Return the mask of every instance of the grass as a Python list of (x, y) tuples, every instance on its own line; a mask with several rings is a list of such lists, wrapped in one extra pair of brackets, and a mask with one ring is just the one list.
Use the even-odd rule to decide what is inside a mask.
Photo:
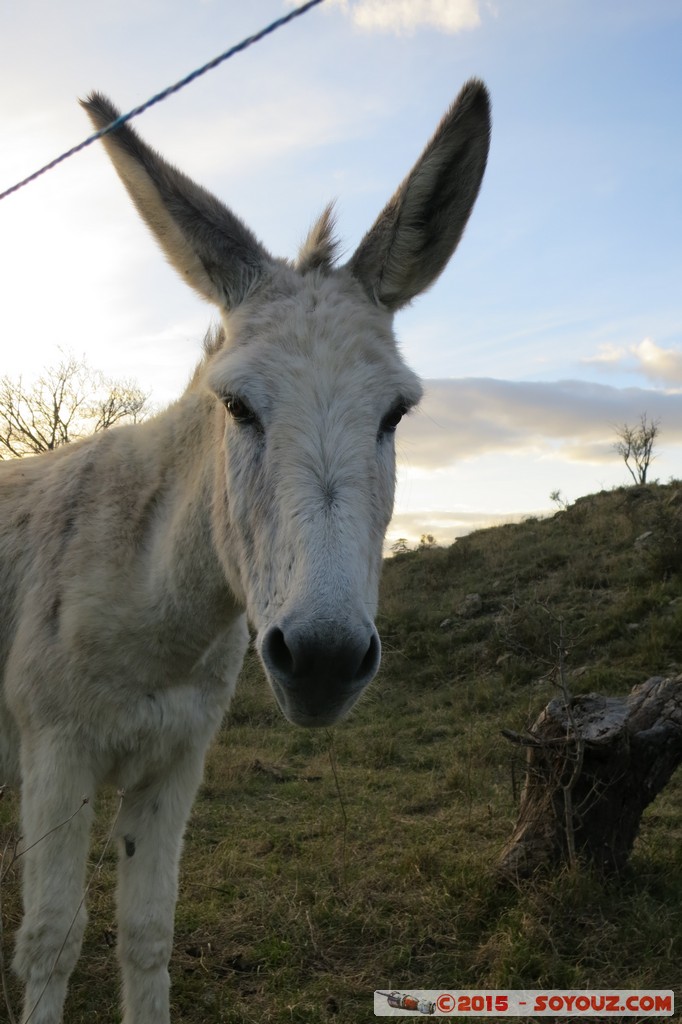
[[(574, 691), (625, 692), (651, 675), (682, 672), (682, 484), (625, 489), (585, 498), (552, 518), (474, 533), (447, 549), (428, 549), (396, 556), (385, 565), (380, 628), (386, 650), (381, 675), (348, 721), (332, 731), (302, 731), (287, 725), (276, 710), (254, 656), (248, 656), (237, 698), (208, 760), (205, 780), (187, 830), (172, 963), (173, 1019), (189, 1023), (360, 1024), (373, 1020), (374, 988), (673, 988), (682, 1007), (682, 779), (680, 770), (647, 812), (628, 868), (620, 877), (603, 881), (587, 869), (536, 878), (517, 888), (498, 883), (494, 865), (514, 823), (522, 769), (519, 753), (500, 737), (500, 728), (524, 729), (554, 693), (550, 670), (558, 616), (571, 640), (570, 663)], [(73, 977), (65, 1017), (72, 1024), (118, 1021), (113, 851), (108, 851), (89, 900), (90, 919), (82, 956)], [(11, 869), (2, 889), (5, 957), (19, 918), (18, 872)], [(93, 850), (95, 864), (118, 803), (114, 793), (102, 800)], [(16, 793), (0, 802), (0, 850), (17, 821)], [(471, 616), (457, 614), (467, 594), (480, 593), (481, 609)]]

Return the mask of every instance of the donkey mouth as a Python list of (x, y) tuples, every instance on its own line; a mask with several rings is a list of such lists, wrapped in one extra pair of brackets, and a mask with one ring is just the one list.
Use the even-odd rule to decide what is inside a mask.
[(350, 710), (378, 670), (381, 654), (381, 646), (377, 631), (370, 621), (353, 631), (326, 628), (307, 634), (299, 628), (284, 623), (269, 627), (259, 639), (259, 652), (278, 704), (286, 718), (294, 724), (309, 727), (329, 726), (342, 719)]

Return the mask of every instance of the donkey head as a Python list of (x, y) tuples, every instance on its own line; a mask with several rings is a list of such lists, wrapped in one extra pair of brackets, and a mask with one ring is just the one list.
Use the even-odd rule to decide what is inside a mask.
[[(221, 311), (224, 341), (205, 363), (202, 380), (212, 397), (221, 442), (216, 464), (213, 524), (215, 545), (229, 582), (256, 630), (259, 654), (282, 711), (293, 723), (328, 726), (346, 713), (378, 669), (381, 645), (374, 625), (384, 535), (392, 512), (395, 470), (394, 433), (401, 418), (421, 397), (419, 381), (400, 358), (392, 329), (392, 314), (429, 286), (441, 272), (458, 243), (478, 193), (487, 158), (490, 124), (488, 94), (480, 82), (470, 81), (449, 110), (423, 154), (345, 266), (336, 264), (331, 211), (327, 209), (310, 233), (295, 264), (273, 258), (229, 209), (158, 156), (127, 126), (105, 136), (103, 142), (136, 207), (181, 275)], [(119, 116), (107, 99), (95, 94), (84, 105), (98, 130)]]

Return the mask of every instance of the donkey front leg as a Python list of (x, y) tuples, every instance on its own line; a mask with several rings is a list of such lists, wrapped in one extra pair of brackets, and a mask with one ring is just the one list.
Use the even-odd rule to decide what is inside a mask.
[(42, 736), (39, 743), (24, 743), (22, 750), (22, 838), (19, 850), (23, 868), (24, 917), (17, 937), (14, 969), (26, 985), (22, 1020), (37, 1024), (57, 1024), (61, 1020), (68, 980), (79, 954), (87, 914), (82, 904), (92, 807), (90, 801), (95, 786), (81, 749), (70, 749), (67, 743)]
[(125, 792), (119, 823), (118, 949), (123, 981), (124, 1024), (169, 1024), (169, 981), (168, 965), (171, 955), (179, 862), (185, 825), (202, 775), (204, 755), (202, 751), (185, 754), (170, 768), (166, 777), (142, 789)]

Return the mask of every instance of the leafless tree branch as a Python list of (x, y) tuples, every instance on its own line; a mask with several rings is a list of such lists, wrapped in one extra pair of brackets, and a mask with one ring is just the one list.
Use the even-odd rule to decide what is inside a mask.
[(660, 420), (649, 420), (645, 411), (640, 418), (639, 424), (633, 427), (626, 424), (616, 427), (616, 433), (619, 440), (613, 444), (614, 450), (622, 457), (629, 472), (635, 484), (645, 484), (650, 463), (654, 459), (653, 450), (656, 439), (660, 433)]
[(65, 354), (59, 364), (49, 368), (28, 388), (21, 378), (14, 380), (7, 376), (0, 378), (0, 458), (15, 458), (51, 450), (75, 440), (123, 422), (139, 422), (147, 413), (149, 396), (131, 379), (109, 379), (72, 354)]

